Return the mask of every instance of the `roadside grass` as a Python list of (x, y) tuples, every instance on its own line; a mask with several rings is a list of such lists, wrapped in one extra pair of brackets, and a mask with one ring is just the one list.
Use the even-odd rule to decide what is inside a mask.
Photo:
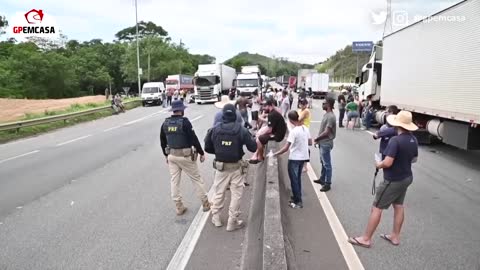
[[(38, 125), (29, 127), (25, 127), (18, 130), (0, 131), (0, 144), (10, 141), (37, 135), (65, 127), (72, 126), (79, 123), (90, 121), (113, 115), (113, 110), (106, 110), (87, 115), (81, 116), (66, 120), (60, 120), (55, 122)], [(79, 105), (81, 104), (72, 104), (71, 107), (65, 110), (57, 111), (50, 111), (38, 114), (27, 114), (23, 120), (29, 120), (44, 117), (82, 111), (103, 106), (110, 104), (110, 101), (103, 103), (90, 103)], [(132, 109), (136, 107), (141, 106), (141, 102), (136, 102), (125, 104), (127, 109)]]

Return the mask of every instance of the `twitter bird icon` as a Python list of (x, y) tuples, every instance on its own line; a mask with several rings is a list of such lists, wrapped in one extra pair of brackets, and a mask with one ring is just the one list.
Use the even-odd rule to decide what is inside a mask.
[(374, 25), (379, 25), (384, 24), (387, 18), (387, 11), (381, 11), (379, 12), (371, 12), (371, 15), (372, 21)]

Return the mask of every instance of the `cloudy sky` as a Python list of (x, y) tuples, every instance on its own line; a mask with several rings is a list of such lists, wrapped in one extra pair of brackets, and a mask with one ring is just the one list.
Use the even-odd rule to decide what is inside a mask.
[[(353, 41), (376, 41), (381, 39), (384, 27), (382, 23), (386, 13), (387, 0), (297, 0), (293, 1), (281, 0), (244, 0), (240, 1), (220, 0), (138, 0), (138, 20), (152, 21), (166, 29), (173, 40), (177, 42), (181, 39), (193, 53), (211, 54), (218, 58), (216, 62), (226, 60), (239, 52), (246, 51), (270, 56), (285, 57), (291, 60), (307, 63), (318, 63)], [(114, 34), (124, 28), (135, 24), (134, 0), (2, 0), (0, 15), (5, 15), (8, 19), (18, 13), (25, 13), (33, 8), (42, 9), (44, 13), (53, 16), (58, 26), (69, 39), (86, 40), (98, 38), (108, 41), (114, 40)], [(433, 14), (461, 0), (392, 0), (392, 11), (398, 22), (392, 25), (393, 30), (400, 28), (404, 22), (402, 14), (408, 14), (409, 23), (413, 22), (415, 16)]]

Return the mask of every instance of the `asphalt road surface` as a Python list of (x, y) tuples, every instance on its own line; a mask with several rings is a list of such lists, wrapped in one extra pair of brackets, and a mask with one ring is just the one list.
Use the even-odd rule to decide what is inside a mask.
[[(355, 247), (365, 269), (437, 269), (480, 269), (480, 151), (465, 151), (442, 145), (420, 147), (418, 163), (413, 167), (414, 181), (407, 193), (405, 204), (405, 222), (402, 230), (401, 245), (394, 247), (378, 236), (382, 233), (390, 233), (392, 228), (393, 210), (384, 211), (382, 220), (373, 238), (374, 242), (371, 249)], [(337, 129), (337, 136), (332, 154), (333, 164), (333, 182), (332, 189), (327, 195), (347, 234), (351, 236), (359, 236), (364, 232), (372, 203), (371, 187), (374, 171), (374, 154), (378, 149), (379, 141), (374, 141), (371, 134), (360, 130)], [(318, 176), (320, 172), (319, 153), (316, 149), (312, 153), (312, 164)], [(321, 121), (320, 102), (316, 100), (313, 121)], [(318, 133), (320, 122), (313, 122), (311, 128), (312, 136)], [(377, 183), (383, 179), (381, 171), (377, 179)]]
[[(159, 144), (159, 129), (163, 119), (170, 114), (159, 107), (136, 108), (126, 113), (64, 129), (37, 137), (0, 146), (0, 269), (165, 269), (200, 206), (200, 202), (187, 178), (182, 180), (183, 194), (189, 211), (182, 218), (175, 215), (173, 203), (170, 198), (170, 187), (168, 169)], [(196, 106), (186, 111), (201, 141), (213, 122), (213, 113), (217, 111), (212, 105)], [(208, 189), (212, 182), (211, 158), (200, 166)]]
[[(136, 108), (124, 114), (74, 126), (36, 137), (0, 146), (0, 269), (165, 269), (183, 238), (200, 206), (187, 177), (182, 180), (183, 193), (189, 211), (183, 217), (176, 217), (171, 199), (168, 170), (159, 145), (159, 126), (169, 114), (160, 107)], [(356, 248), (365, 269), (480, 269), (480, 153), (463, 151), (445, 146), (421, 147), (419, 160), (414, 169), (414, 182), (406, 197), (406, 219), (400, 246), (393, 247), (378, 237), (378, 233), (387, 233), (391, 230), (392, 211), (386, 211), (371, 249)], [(373, 154), (379, 145), (367, 132), (338, 129), (333, 153), (334, 183), (328, 197), (347, 234), (358, 235), (364, 231), (372, 199), (370, 193), (373, 171)], [(190, 105), (187, 113), (201, 141), (212, 123), (216, 109), (211, 105)], [(206, 162), (200, 165), (202, 175), (209, 189), (213, 176), (211, 165), (212, 157), (208, 157)], [(318, 176), (319, 170), (318, 150), (312, 150), (312, 165)], [(321, 120), (320, 101), (316, 100), (313, 111), (313, 121)], [(311, 134), (318, 132), (319, 122), (312, 122)]]

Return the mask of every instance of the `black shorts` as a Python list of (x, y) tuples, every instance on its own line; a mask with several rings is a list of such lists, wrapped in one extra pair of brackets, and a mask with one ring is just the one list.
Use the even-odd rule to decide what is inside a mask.
[(266, 145), (267, 144), (269, 140), (273, 140), (277, 142), (281, 142), (282, 141), (284, 137), (279, 136), (275, 135), (272, 138), (271, 135), (273, 134), (263, 134), (265, 135), (260, 135), (258, 138), (260, 142), (264, 145)]
[(258, 111), (253, 111), (251, 112), (252, 120), (254, 121), (258, 121), (259, 113)]

